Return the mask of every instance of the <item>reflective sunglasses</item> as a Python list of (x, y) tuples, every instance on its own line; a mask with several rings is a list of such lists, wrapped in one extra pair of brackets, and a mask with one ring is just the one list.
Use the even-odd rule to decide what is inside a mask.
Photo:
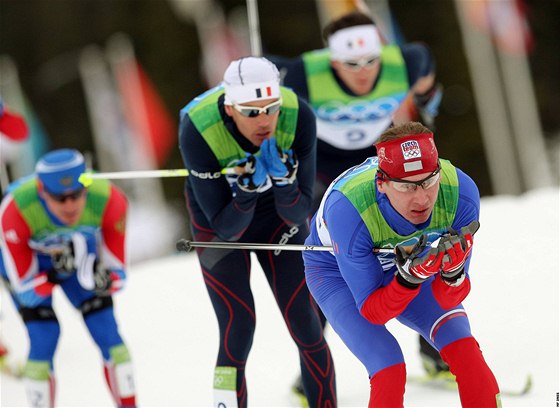
[(389, 177), (382, 169), (378, 169), (382, 174), (382, 181), (391, 181), (394, 189), (400, 192), (407, 193), (416, 191), (418, 187), (420, 187), (425, 190), (426, 190), (436, 185), (440, 178), (440, 172), (441, 168), (438, 162), (438, 167), (429, 175), (425, 178), (421, 180), (417, 181), (413, 181), (394, 178)]
[(369, 57), (364, 57), (357, 60), (349, 60), (341, 61), (344, 67), (352, 71), (358, 71), (363, 68), (368, 68), (368, 69), (372, 68), (375, 63), (379, 60), (379, 56), (371, 56)]
[(86, 190), (85, 187), (84, 189), (80, 189), (72, 191), (68, 193), (60, 194), (54, 194), (47, 191), (46, 191), (50, 198), (59, 203), (65, 203), (68, 199), (72, 201), (76, 201), (77, 200), (83, 196)]
[(243, 105), (233, 104), (234, 109), (238, 111), (241, 115), (245, 117), (254, 118), (258, 116), (262, 113), (264, 113), (267, 115), (272, 115), (276, 113), (280, 110), (282, 102), (281, 98), (276, 101), (263, 107), (245, 106)]

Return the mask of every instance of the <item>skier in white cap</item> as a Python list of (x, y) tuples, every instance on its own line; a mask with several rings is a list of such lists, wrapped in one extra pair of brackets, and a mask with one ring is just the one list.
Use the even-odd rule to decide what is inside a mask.
[[(290, 90), (280, 86), (278, 69), (265, 58), (247, 57), (232, 62), (225, 72), (223, 84), (194, 99), (181, 112), (180, 147), (185, 165), (189, 172), (185, 188), (193, 236), (198, 241), (223, 241), (289, 244), (302, 244), (309, 232), (307, 218), (311, 209), (313, 186), (315, 175), (316, 125), (312, 110)], [(254, 301), (250, 286), (251, 254), (247, 249), (232, 250), (209, 248), (196, 248), (205, 283), (219, 323), (220, 339), (214, 382), (214, 406), (228, 407), (246, 407), (248, 403), (248, 387), (245, 375), (245, 369), (254, 334), (256, 321)], [(256, 256), (265, 274), (290, 334), (299, 351), (304, 391), (310, 406), (336, 406), (335, 376), (331, 356), (316, 308), (305, 283), (301, 253), (279, 250), (270, 252), (256, 251)], [(275, 370), (270, 370), (270, 381), (275, 382)]]

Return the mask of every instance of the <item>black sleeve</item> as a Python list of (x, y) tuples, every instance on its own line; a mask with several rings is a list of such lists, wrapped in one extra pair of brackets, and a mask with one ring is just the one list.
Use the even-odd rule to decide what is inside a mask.
[(431, 51), (425, 44), (417, 42), (402, 45), (401, 49), (405, 63), (407, 68), (409, 84), (411, 87), (421, 78), (435, 72), (435, 63)]
[(179, 145), (182, 157), (186, 168), (190, 173), (186, 184), (187, 188), (187, 199), (195, 200), (211, 227), (221, 239), (228, 241), (238, 240), (252, 221), (258, 193), (250, 193), (239, 190), (234, 198), (229, 184), (224, 175), (220, 175), (221, 167), (217, 159), (204, 139), (190, 120), (189, 116), (185, 115), (181, 120), (179, 132)]
[(298, 118), (295, 138), (292, 148), (299, 162), (296, 181), (292, 184), (284, 186), (273, 186), (276, 208), (279, 215), (284, 221), (290, 225), (300, 225), (306, 222), (308, 216), (311, 210), (314, 184), (316, 171), (316, 119), (312, 110), (301, 98), (298, 98), (299, 104)]
[(307, 82), (306, 74), (303, 59), (301, 56), (296, 58), (288, 58), (276, 56), (267, 56), (268, 59), (276, 65), (280, 73), (281, 84), (291, 89), (300, 97), (307, 101), (309, 100)]

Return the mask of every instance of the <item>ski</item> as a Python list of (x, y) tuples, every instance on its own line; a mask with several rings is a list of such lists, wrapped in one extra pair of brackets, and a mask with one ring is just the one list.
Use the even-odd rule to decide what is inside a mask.
[(293, 395), (297, 398), (298, 401), (301, 408), (309, 408), (309, 405), (306, 397), (301, 387), (301, 383), (299, 384), (295, 384), (292, 388)]
[[(431, 376), (427, 374), (422, 375), (412, 376), (407, 376), (407, 382), (411, 384), (416, 384), (442, 390), (457, 390), (457, 383), (452, 375), (442, 376)], [(526, 377), (523, 387), (517, 390), (513, 389), (501, 389), (500, 393), (502, 396), (513, 397), (519, 397), (527, 394), (532, 390), (533, 384), (532, 376), (529, 373)]]

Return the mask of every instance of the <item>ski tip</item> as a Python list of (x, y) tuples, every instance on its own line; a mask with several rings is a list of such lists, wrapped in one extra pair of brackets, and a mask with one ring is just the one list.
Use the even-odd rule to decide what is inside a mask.
[(525, 385), (523, 389), (520, 394), (520, 395), (524, 395), (530, 392), (532, 388), (533, 384), (532, 374), (528, 374), (526, 380)]
[(298, 401), (301, 408), (309, 408), (308, 400), (302, 390), (295, 386), (291, 388), (294, 395)]
[(519, 390), (510, 390), (506, 389), (504, 390), (500, 390), (500, 394), (503, 396), (512, 397), (520, 397), (526, 395), (532, 390), (533, 384), (533, 379), (531, 374), (528, 374), (525, 380), (525, 382), (523, 388)]

